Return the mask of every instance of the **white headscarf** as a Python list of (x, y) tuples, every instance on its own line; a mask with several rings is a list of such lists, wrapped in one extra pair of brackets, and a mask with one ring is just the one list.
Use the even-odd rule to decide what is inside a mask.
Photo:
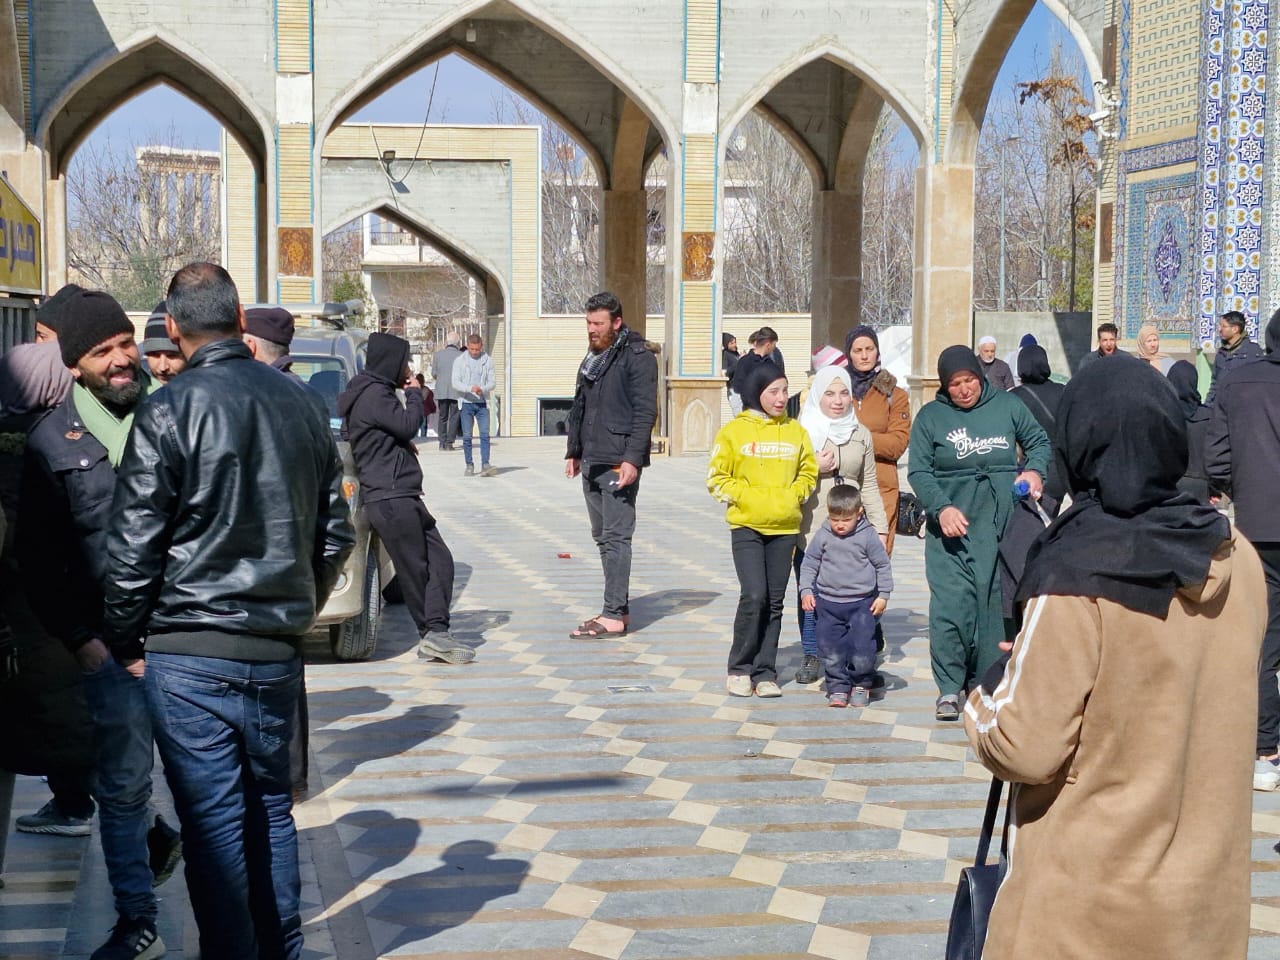
[(834, 446), (840, 446), (848, 442), (858, 428), (858, 422), (853, 411), (852, 400), (848, 411), (842, 418), (832, 418), (822, 412), (819, 404), (822, 396), (832, 382), (838, 380), (851, 392), (851, 382), (847, 371), (840, 367), (828, 366), (820, 369), (816, 372), (808, 393), (805, 406), (799, 419), (811, 437), (815, 453), (821, 451), (828, 440)]

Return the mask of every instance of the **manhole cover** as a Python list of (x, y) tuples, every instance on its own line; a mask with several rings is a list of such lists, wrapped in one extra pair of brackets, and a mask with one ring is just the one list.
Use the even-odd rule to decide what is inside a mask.
[(608, 684), (607, 688), (611, 694), (640, 693), (650, 693), (654, 692), (653, 687), (647, 684)]

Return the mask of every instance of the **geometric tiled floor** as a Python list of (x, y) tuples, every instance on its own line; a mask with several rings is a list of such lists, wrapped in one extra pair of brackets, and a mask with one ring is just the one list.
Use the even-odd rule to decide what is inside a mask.
[[(727, 958), (914, 960), (941, 955), (956, 874), (974, 850), (987, 778), (968, 753), (961, 726), (935, 723), (927, 647), (922, 544), (899, 539), (894, 561), (897, 588), (886, 615), (888, 692), (867, 710), (829, 710), (817, 689), (798, 688), (791, 678), (800, 658), (791, 597), (778, 661), (785, 695), (777, 701), (729, 698), (722, 686), (736, 591), (722, 509), (705, 493), (703, 459), (661, 459), (643, 476), (632, 582), (633, 634), (620, 642), (569, 640), (567, 630), (599, 609), (600, 575), (577, 482), (562, 478), (562, 443), (549, 439), (495, 442), (496, 478), (463, 478), (461, 456), (423, 448), (427, 501), (459, 563), (454, 632), (478, 647), (477, 662), (461, 667), (417, 661), (404, 608), (390, 607), (377, 657), (365, 664), (335, 664), (318, 635), (307, 650), (313, 756), (312, 797), (295, 809), (301, 835), (308, 957), (368, 960), (375, 957), (527, 960)], [(13, 836), (0, 899), (0, 957), (85, 957), (112, 922), (99, 856), (94, 842)], [(1280, 795), (1255, 794), (1253, 960), (1280, 957)], [(173, 958), (197, 956), (180, 877), (163, 891), (162, 930)], [(33, 810), (46, 796), (40, 783), (22, 780), (14, 814)]]

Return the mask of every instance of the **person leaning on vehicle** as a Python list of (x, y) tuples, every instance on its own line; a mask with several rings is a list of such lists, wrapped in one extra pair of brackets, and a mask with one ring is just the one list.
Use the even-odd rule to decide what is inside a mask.
[[(474, 649), (456, 640), (449, 630), (455, 563), (433, 517), (423, 503), (423, 477), (413, 440), (423, 419), (422, 394), (409, 369), (410, 345), (406, 340), (389, 334), (375, 333), (369, 335), (365, 368), (338, 397), (337, 412), (343, 418), (345, 435), (349, 438), (369, 521), (391, 558), (410, 613), (421, 637), (417, 654), (424, 659), (439, 659), (453, 664), (473, 661)], [(397, 387), (404, 387), (405, 403), (401, 403), (396, 394)]]

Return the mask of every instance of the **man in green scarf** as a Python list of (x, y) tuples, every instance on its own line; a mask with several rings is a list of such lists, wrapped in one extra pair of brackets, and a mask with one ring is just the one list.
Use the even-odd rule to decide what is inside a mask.
[[(74, 291), (65, 300), (58, 341), (63, 360), (76, 382), (70, 395), (32, 427), (27, 444), (17, 545), (30, 604), (47, 631), (74, 654), (82, 669), (97, 747), (94, 792), (99, 804), (101, 842), (119, 919), (108, 941), (91, 955), (96, 960), (161, 957), (166, 948), (156, 932), (157, 904), (152, 879), (173, 869), (177, 843), (150, 811), (153, 739), (142, 681), (114, 660), (103, 641), (103, 583), (107, 574), (105, 539), (111, 516), (116, 474), (145, 385), (133, 326), (116, 300), (100, 291)], [(18, 828), (57, 833), (69, 814), (59, 809), (56, 797)], [(168, 852), (153, 865), (148, 849), (148, 827), (167, 840)]]

